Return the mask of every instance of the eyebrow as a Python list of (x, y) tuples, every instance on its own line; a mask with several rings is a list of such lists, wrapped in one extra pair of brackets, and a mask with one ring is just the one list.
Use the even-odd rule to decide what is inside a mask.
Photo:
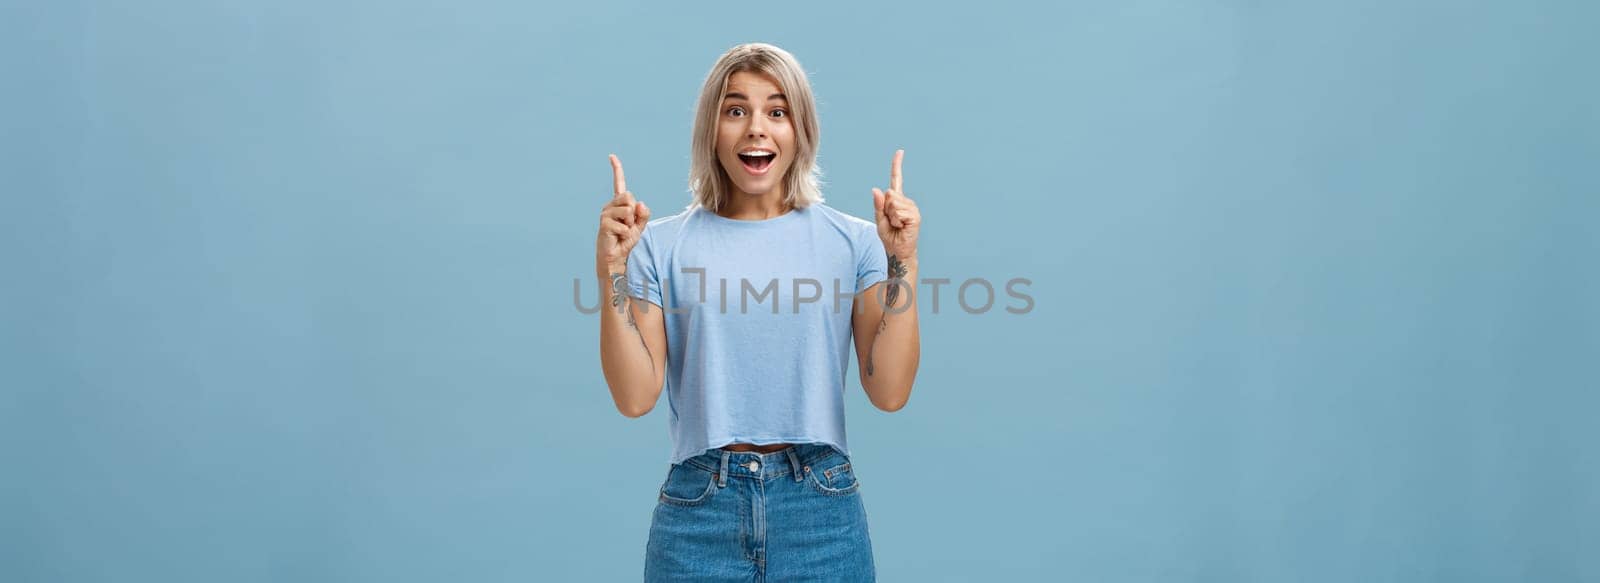
[[(747, 96), (741, 93), (735, 92), (731, 92), (725, 95), (725, 99), (735, 99), (750, 100)], [(785, 95), (781, 93), (773, 94), (768, 97), (768, 101), (779, 99), (787, 101), (787, 99)]]

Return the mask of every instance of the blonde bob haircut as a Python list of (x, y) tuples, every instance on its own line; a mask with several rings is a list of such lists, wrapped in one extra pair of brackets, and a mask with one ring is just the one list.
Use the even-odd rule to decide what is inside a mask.
[(821, 170), (816, 161), (819, 132), (815, 103), (809, 82), (799, 62), (788, 52), (774, 45), (763, 43), (746, 43), (731, 48), (716, 61), (706, 78), (697, 105), (693, 127), (691, 165), (689, 184), (693, 199), (690, 208), (700, 206), (718, 212), (731, 196), (731, 178), (718, 160), (716, 144), (722, 99), (729, 78), (736, 72), (758, 73), (771, 77), (783, 91), (788, 102), (789, 118), (795, 129), (795, 151), (791, 165), (783, 179), (786, 204), (799, 209), (823, 201), (821, 190)]

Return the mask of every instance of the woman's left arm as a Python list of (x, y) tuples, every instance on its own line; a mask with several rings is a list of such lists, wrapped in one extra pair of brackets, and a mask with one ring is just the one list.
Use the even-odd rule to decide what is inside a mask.
[(901, 163), (904, 155), (901, 149), (894, 156), (888, 190), (873, 189), (875, 216), (877, 231), (887, 254), (888, 278), (859, 293), (856, 297), (852, 323), (862, 384), (874, 406), (889, 412), (897, 411), (908, 402), (920, 358), (920, 337), (917, 303), (918, 260), (916, 250), (921, 215), (915, 204), (902, 190)]

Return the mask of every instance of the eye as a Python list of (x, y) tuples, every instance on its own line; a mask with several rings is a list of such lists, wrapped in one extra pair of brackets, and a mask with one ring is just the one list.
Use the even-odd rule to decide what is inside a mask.
[(727, 114), (731, 116), (736, 117), (742, 116), (744, 112), (742, 108), (738, 106), (734, 106), (727, 109)]
[(776, 109), (771, 112), (772, 117), (781, 118), (787, 117), (787, 111), (783, 109)]

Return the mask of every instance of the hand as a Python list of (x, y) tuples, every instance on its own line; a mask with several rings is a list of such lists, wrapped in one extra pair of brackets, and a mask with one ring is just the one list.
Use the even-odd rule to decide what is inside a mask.
[(877, 231), (888, 255), (896, 257), (903, 261), (909, 261), (915, 257), (918, 234), (920, 226), (920, 213), (914, 201), (905, 195), (902, 188), (902, 176), (901, 167), (903, 156), (903, 150), (896, 150), (891, 169), (889, 188), (885, 191), (873, 187), (874, 205)]
[(603, 278), (609, 274), (625, 272), (627, 259), (632, 248), (637, 242), (650, 218), (650, 209), (643, 203), (635, 200), (631, 192), (627, 192), (621, 161), (614, 155), (609, 156), (613, 172), (614, 184), (614, 197), (602, 208), (597, 244), (597, 267)]

